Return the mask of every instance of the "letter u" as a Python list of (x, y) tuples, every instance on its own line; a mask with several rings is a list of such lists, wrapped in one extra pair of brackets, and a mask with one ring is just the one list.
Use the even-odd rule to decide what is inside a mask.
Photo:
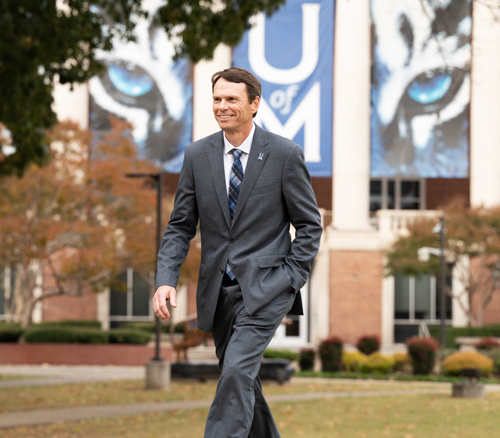
[(318, 62), (319, 44), (319, 20), (320, 4), (314, 3), (304, 3), (302, 7), (303, 22), (302, 29), (302, 57), (300, 63), (295, 67), (288, 69), (281, 69), (273, 67), (267, 62), (265, 55), (265, 15), (262, 13), (257, 14), (255, 22), (249, 32), (249, 62), (252, 69), (258, 77), (267, 82), (278, 84), (296, 84), (308, 78), (314, 71)]

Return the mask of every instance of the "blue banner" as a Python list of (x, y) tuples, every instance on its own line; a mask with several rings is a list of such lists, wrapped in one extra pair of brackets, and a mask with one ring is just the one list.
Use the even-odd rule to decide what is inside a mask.
[(301, 0), (290, 0), (276, 13), (269, 18), (260, 13), (254, 19), (252, 28), (245, 34), (241, 44), (233, 50), (233, 65), (250, 70), (258, 77), (262, 84), (262, 99), (256, 122), (268, 130), (293, 140), (304, 148), (305, 160), (311, 175), (317, 177), (332, 176), (333, 100), (333, 49), (334, 27), (334, 0), (325, 0), (312, 3)]
[(373, 59), (371, 96), (371, 176), (376, 177), (391, 177), (395, 176), (437, 178), (466, 178), (469, 173), (470, 78), (472, 13), (472, 0), (461, 0), (426, 2), (419, 0), (396, 1), (392, 0), (371, 0)]
[[(144, 2), (143, 6), (149, 14), (148, 18), (138, 19), (134, 34), (137, 41), (116, 40), (113, 52), (98, 52), (96, 56), (106, 67), (102, 74), (91, 79), (89, 83), (90, 101), (90, 127), (95, 134), (104, 134), (111, 129), (109, 117), (114, 116), (132, 123), (132, 137), (138, 147), (141, 156), (159, 163), (169, 173), (179, 173), (182, 166), (185, 148), (192, 140), (193, 115), (192, 100), (193, 88), (191, 75), (192, 65), (185, 59), (173, 61), (174, 47), (163, 28), (156, 25), (156, 17), (163, 2), (158, 0)], [(105, 17), (108, 23), (111, 17)]]

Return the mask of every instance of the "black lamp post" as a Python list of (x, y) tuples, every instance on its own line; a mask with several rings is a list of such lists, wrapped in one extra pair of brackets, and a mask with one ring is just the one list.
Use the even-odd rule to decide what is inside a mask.
[(441, 310), (440, 315), (441, 322), (440, 333), (440, 337), (441, 347), (444, 348), (446, 347), (446, 329), (445, 325), (446, 315), (446, 301), (445, 297), (446, 283), (446, 274), (445, 247), (445, 218), (443, 214), (440, 219), (439, 227), (440, 243), (440, 282), (441, 286), (440, 303)]
[[(161, 242), (162, 236), (162, 173), (127, 173), (126, 178), (149, 178), (153, 180), (157, 191), (157, 223), (156, 246), (156, 254), (158, 254)], [(163, 359), (160, 355), (161, 322), (161, 321), (155, 314), (156, 335), (155, 344), (155, 355), (151, 360), (158, 361), (163, 361)]]
[(417, 253), (420, 261), (428, 261), (431, 254), (439, 256), (440, 260), (440, 339), (440, 344), (443, 349), (446, 345), (446, 271), (445, 248), (445, 235), (446, 231), (445, 226), (445, 217), (442, 215), (438, 224), (433, 228), (432, 232), (440, 235), (440, 248), (424, 247), (418, 249)]

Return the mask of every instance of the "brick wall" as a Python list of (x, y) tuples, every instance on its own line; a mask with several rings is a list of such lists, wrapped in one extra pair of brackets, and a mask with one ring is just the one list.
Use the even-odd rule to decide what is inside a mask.
[[(109, 365), (140, 366), (149, 362), (154, 355), (154, 348), (142, 345), (112, 345), (106, 344), (102, 345), (90, 344), (60, 344), (56, 343), (50, 344), (30, 344), (2, 343), (0, 346), (0, 364), (28, 364), (75, 365)], [(172, 361), (172, 353), (170, 348), (161, 348), (161, 355), (165, 360)]]
[[(497, 288), (494, 292), (491, 300), (485, 309), (483, 309), (483, 324), (500, 324), (500, 288)], [(481, 278), (480, 287), (484, 288), (485, 291), (489, 291), (492, 285), (493, 281), (492, 275), (490, 271), (480, 266), (478, 259), (473, 259), (470, 264), (471, 274), (471, 278), (476, 281)], [(479, 290), (474, 295), (472, 301), (472, 306), (474, 317), (476, 317), (479, 306), (482, 300)], [(490, 263), (496, 262), (492, 256)]]
[(340, 336), (346, 343), (355, 344), (359, 336), (375, 334), (381, 336), (382, 324), (382, 287), (383, 269), (382, 254), (378, 252), (366, 251), (330, 251), (330, 321), (329, 332), (331, 336)]
[(97, 294), (87, 290), (82, 296), (76, 296), (64, 295), (51, 297), (47, 298), (42, 301), (42, 315), (43, 321), (72, 320), (97, 320)]

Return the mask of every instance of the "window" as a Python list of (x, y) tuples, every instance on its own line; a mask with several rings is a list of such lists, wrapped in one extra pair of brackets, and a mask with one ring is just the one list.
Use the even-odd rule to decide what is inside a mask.
[[(420, 324), (425, 323), (428, 325), (436, 325), (440, 323), (441, 310), (440, 303), (441, 292), (439, 283), (434, 276), (424, 275), (417, 277), (411, 277), (400, 275), (395, 275), (394, 316), (394, 340), (396, 343), (405, 342), (407, 338), (417, 335)], [(452, 298), (446, 295), (446, 322), (451, 325), (452, 319)], [(448, 266), (447, 285), (451, 288), (451, 266)]]
[[(434, 323), (440, 320), (440, 287), (435, 277), (427, 275), (422, 275), (418, 277), (412, 277), (397, 275), (395, 277), (395, 294), (394, 317), (395, 321), (407, 322), (410, 321), (424, 321)], [(452, 317), (452, 298), (446, 295), (446, 319), (451, 321)], [(449, 287), (451, 287), (451, 276), (448, 275), (447, 282)]]
[(115, 286), (110, 289), (110, 321), (149, 321), (153, 319), (153, 314), (151, 304), (152, 276), (145, 277), (134, 271), (131, 268), (119, 275)]
[(377, 210), (384, 209), (420, 210), (425, 208), (425, 179), (379, 178), (374, 178), (370, 180), (370, 213), (373, 218)]

